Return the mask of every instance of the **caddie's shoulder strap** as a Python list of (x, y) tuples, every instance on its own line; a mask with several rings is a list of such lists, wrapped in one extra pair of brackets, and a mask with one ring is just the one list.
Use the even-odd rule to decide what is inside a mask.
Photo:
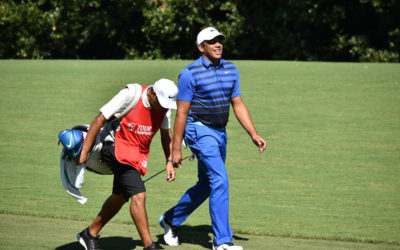
[(121, 118), (123, 117), (131, 111), (135, 106), (139, 100), (142, 94), (142, 87), (141, 85), (136, 83), (132, 83), (132, 84), (125, 85), (128, 90), (128, 94), (127, 98), (125, 102), (127, 104), (124, 108), (119, 114), (115, 114), (114, 116), (117, 117), (113, 120), (123, 119)]

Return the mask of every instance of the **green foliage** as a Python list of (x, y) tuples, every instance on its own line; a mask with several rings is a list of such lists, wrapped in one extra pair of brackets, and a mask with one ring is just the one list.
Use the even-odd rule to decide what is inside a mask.
[[(399, 61), (398, 55), (400, 51), (400, 42), (396, 31), (400, 26), (400, 21), (396, 17), (400, 11), (400, 1), (386, 1), (373, 0), (347, 1), (309, 0), (302, 1), (290, 0), (283, 1), (238, 1), (238, 7), (245, 20), (246, 34), (239, 42), (247, 48), (248, 58), (259, 58), (311, 60), (326, 60), (359, 61), (369, 60), (386, 61)], [(351, 39), (363, 39), (355, 45)]]
[(198, 56), (197, 46), (195, 41), (197, 33), (203, 28), (213, 26), (221, 30), (228, 36), (227, 45), (232, 48), (231, 54), (235, 52), (235, 37), (241, 36), (243, 17), (239, 15), (238, 11), (235, 5), (232, 1), (192, 0), (165, 0), (163, 1), (149, 1), (143, 12), (146, 21), (143, 30), (147, 37), (148, 45), (146, 52), (146, 57), (153, 58), (192, 58)]
[(20, 1), (5, 0), (0, 3), (0, 33), (1, 37), (0, 42), (0, 58), (42, 58), (50, 56), (51, 52), (49, 45), (51, 43), (51, 39), (49, 36), (53, 28), (55, 15), (50, 11), (43, 11), (45, 4), (45, 0), (35, 1)]
[(399, 58), (399, 53), (394, 50), (386, 50), (388, 49), (379, 50), (369, 47), (370, 46), (367, 39), (363, 36), (353, 36), (346, 40), (346, 36), (338, 38), (338, 44), (336, 48), (341, 49), (348, 49), (350, 56), (359, 61), (364, 62), (398, 62), (400, 57)]
[(76, 0), (74, 1), (63, 1), (59, 4), (60, 14), (57, 24), (58, 29), (57, 33), (60, 37), (59, 45), (61, 46), (61, 53), (67, 55), (67, 57), (73, 57), (77, 55), (82, 58), (122, 58), (127, 54), (132, 53), (132, 48), (140, 48), (142, 40), (141, 26), (143, 22), (141, 10), (144, 1), (130, 1), (126, 0), (120, 1), (103, 1), (99, 0), (87, 1), (82, 1)]
[(377, 0), (341, 1), (317, 0), (248, 1), (238, 0), (225, 0), (221, 1), (201, 0), (88, 0), (84, 1), (74, 0), (69, 1), (63, 0), (15, 1), (5, 0), (0, 2), (0, 58), (143, 58), (147, 59), (166, 58), (187, 59), (199, 56), (194, 41), (199, 30), (208, 26), (215, 26), (227, 35), (224, 58), (251, 59), (330, 60), (337, 61), (369, 61), (398, 62), (400, 51), (400, 21), (397, 17), (400, 12), (400, 1), (392, 0)]
[(99, 0), (85, 1), (74, 0), (70, 1), (24, 1), (18, 2), (8, 0), (0, 2), (1, 26), (0, 58), (123, 58), (134, 50), (141, 48), (143, 42), (141, 28), (143, 21), (141, 11), (144, 1), (131, 1), (127, 0), (115, 1), (103, 1)]

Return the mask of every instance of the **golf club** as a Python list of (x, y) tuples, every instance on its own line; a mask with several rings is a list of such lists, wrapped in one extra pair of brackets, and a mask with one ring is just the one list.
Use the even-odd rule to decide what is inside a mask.
[[(165, 167), (164, 169), (151, 176), (142, 182), (144, 183), (158, 175), (165, 171), (166, 171)], [(193, 161), (195, 159), (195, 155), (193, 154), (188, 156), (187, 156), (183, 158), (181, 162), (187, 159), (189, 159), (189, 161)]]

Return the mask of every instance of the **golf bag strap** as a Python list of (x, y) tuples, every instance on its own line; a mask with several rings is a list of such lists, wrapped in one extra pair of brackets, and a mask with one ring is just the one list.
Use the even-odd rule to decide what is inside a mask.
[(90, 126), (89, 125), (79, 124), (81, 125), (77, 125), (73, 127), (72, 128), (72, 129), (84, 131), (82, 132), (88, 132)]

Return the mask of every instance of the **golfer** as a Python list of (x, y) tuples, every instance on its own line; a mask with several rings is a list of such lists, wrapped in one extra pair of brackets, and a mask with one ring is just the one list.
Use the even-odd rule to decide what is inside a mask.
[(244, 248), (232, 244), (232, 233), (229, 222), (229, 202), (228, 179), (225, 165), (227, 136), (225, 128), (228, 121), (230, 105), (231, 103), (235, 114), (240, 123), (248, 133), (260, 152), (263, 152), (267, 145), (265, 140), (257, 134), (248, 110), (241, 97), (238, 70), (234, 64), (221, 58), (223, 50), (224, 35), (214, 28), (208, 27), (199, 32), (197, 39), (197, 46), (201, 54), (200, 58), (189, 65), (180, 73), (178, 82), (177, 113), (174, 126), (173, 149), (173, 161), (179, 167), (182, 159), (181, 146), (182, 139), (184, 139), (198, 160), (198, 182), (183, 195), (176, 205), (159, 217), (160, 224), (165, 230), (164, 239), (167, 245), (179, 245), (177, 229), (196, 208), (209, 198), (209, 209), (212, 223), (213, 237), (212, 250), (219, 250), (227, 249), (232, 250), (240, 250)]
[[(81, 164), (87, 162), (87, 157), (102, 126), (108, 121), (115, 119), (121, 119), (120, 128), (115, 135), (115, 143), (104, 144), (102, 149), (103, 159), (112, 167), (114, 174), (113, 188), (111, 196), (105, 201), (101, 210), (90, 226), (77, 235), (78, 241), (87, 249), (99, 249), (98, 236), (99, 232), (113, 216), (117, 214), (121, 207), (130, 199), (130, 212), (144, 246), (144, 250), (158, 249), (151, 239), (148, 224), (148, 219), (145, 204), (145, 187), (140, 175), (146, 175), (150, 144), (155, 133), (160, 129), (162, 146), (167, 160), (166, 165), (167, 181), (173, 181), (175, 177), (175, 172), (172, 162), (171, 152), (172, 146), (172, 138), (170, 130), (170, 123), (171, 109), (176, 109), (176, 96), (178, 92), (177, 88), (172, 81), (165, 79), (160, 79), (151, 86), (139, 86), (139, 88), (127, 87), (122, 90), (111, 100), (100, 109), (100, 113), (95, 117), (91, 124), (81, 151), (79, 162)], [(138, 100), (136, 104), (133, 100)]]

